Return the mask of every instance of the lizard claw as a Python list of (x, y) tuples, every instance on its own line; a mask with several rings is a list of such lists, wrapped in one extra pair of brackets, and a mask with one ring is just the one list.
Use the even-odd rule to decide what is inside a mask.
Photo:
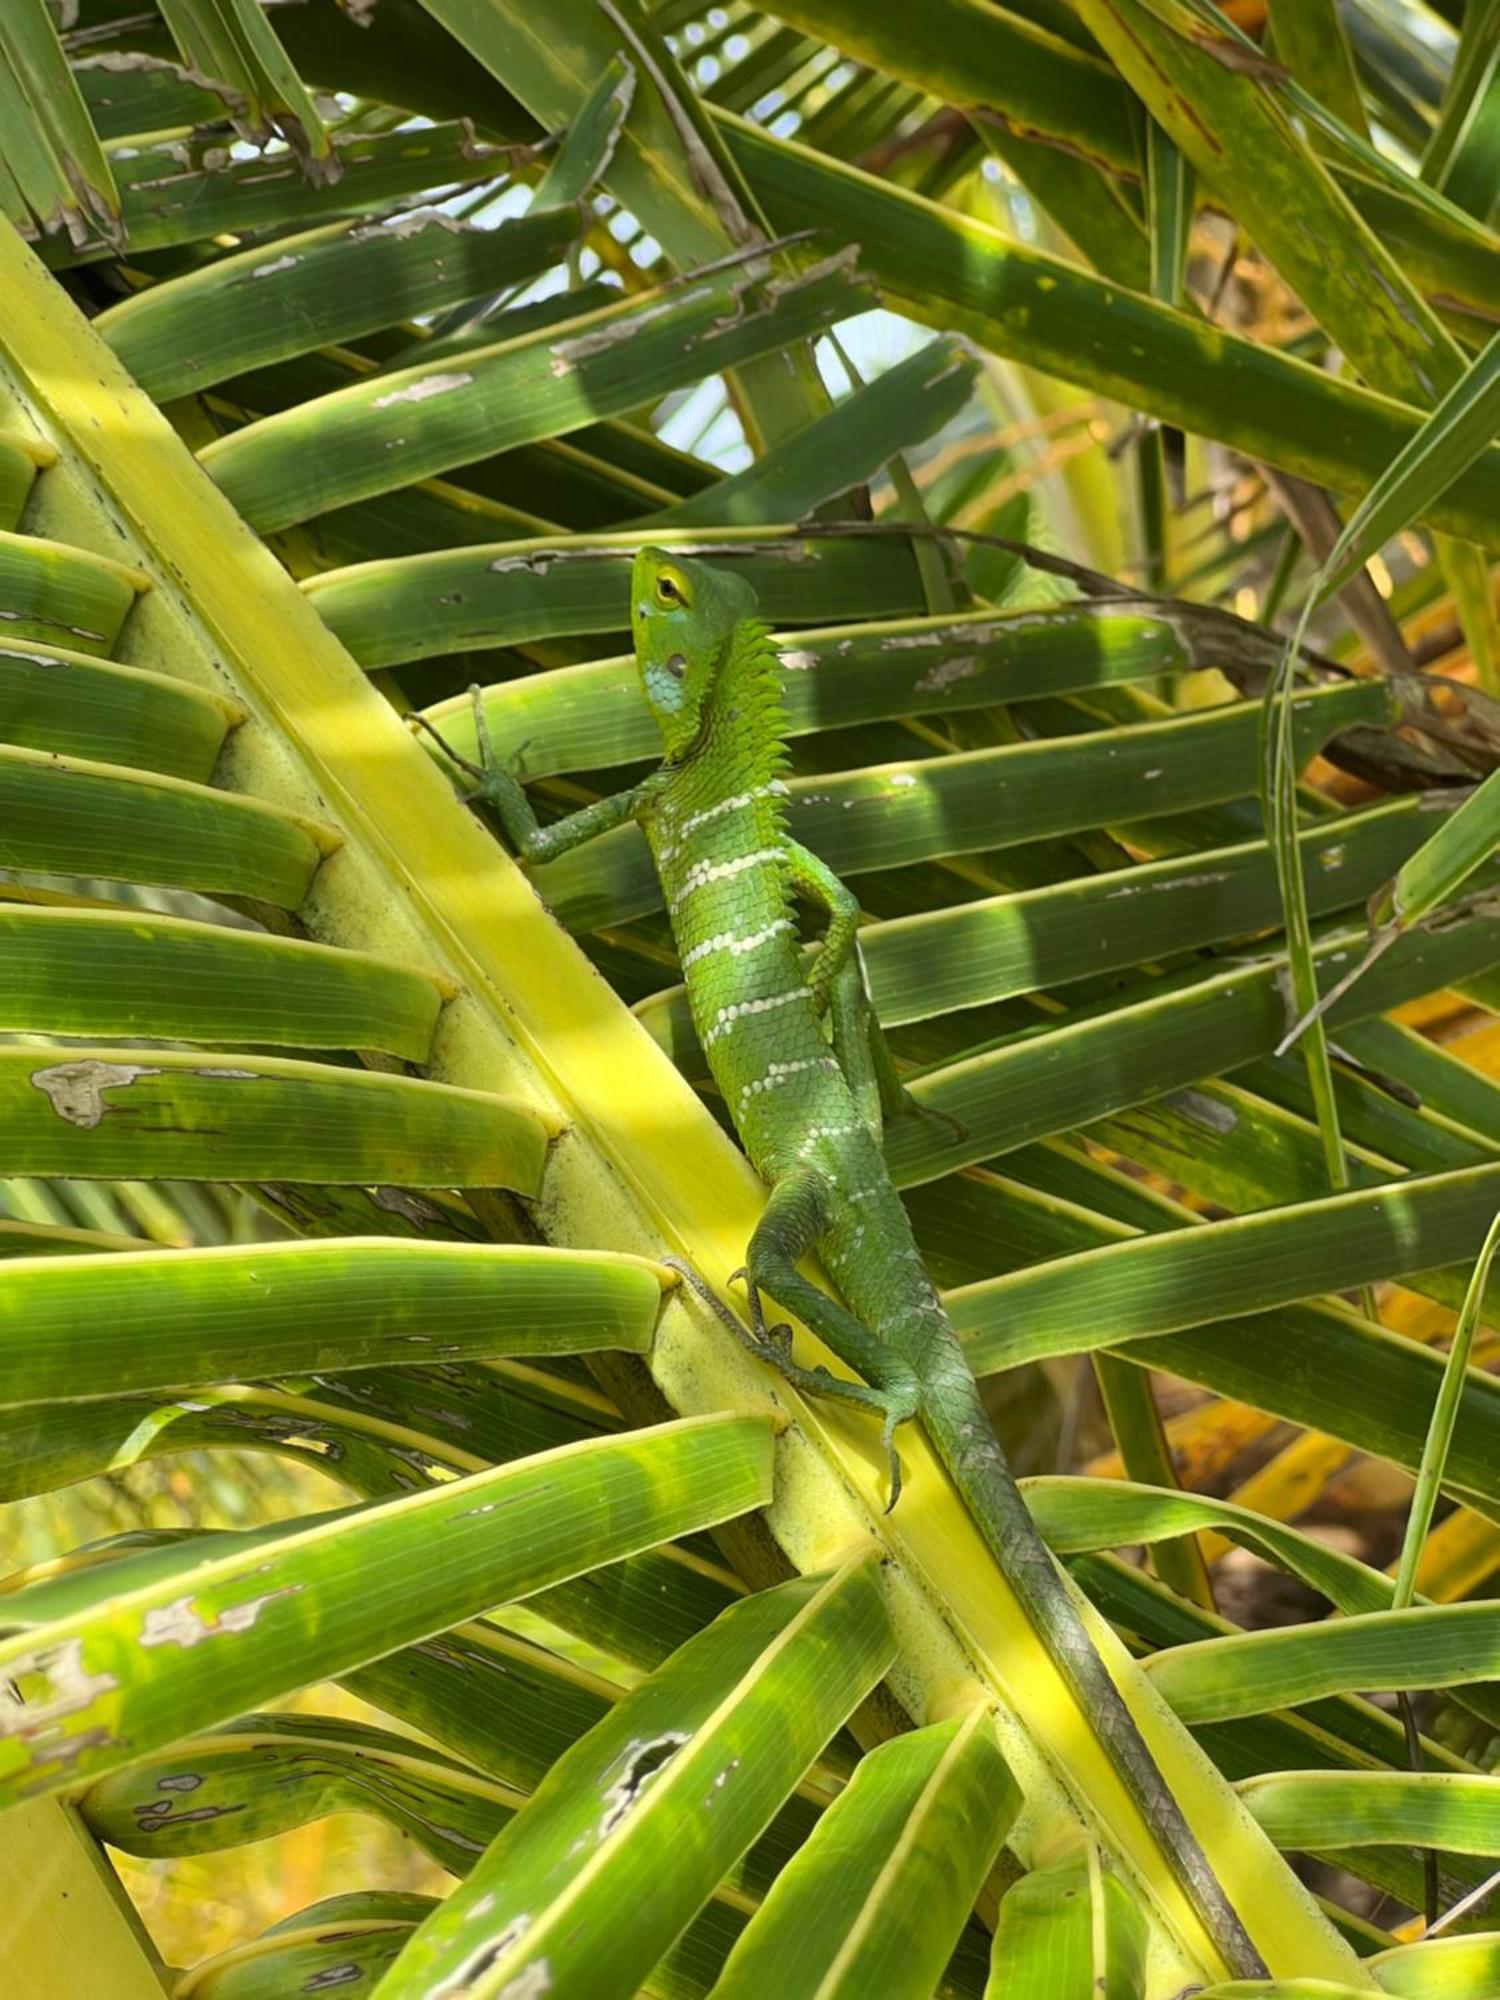
[[(500, 795), (520, 788), (520, 779), (512, 766), (501, 762), (495, 753), (483, 700), (484, 688), (476, 682), (469, 690), (474, 715), (478, 761), (459, 752), (427, 717), (418, 711), (407, 711), (404, 717), (407, 723), (426, 733), (438, 746), (447, 760), (457, 769), (473, 780), (472, 787), (462, 795), (465, 803), (471, 805), (491, 803)], [(511, 751), (511, 764), (519, 764), (530, 738)]]
[(790, 1354), (791, 1328), (785, 1325), (767, 1329), (759, 1289), (747, 1265), (730, 1274), (729, 1283), (744, 1282), (751, 1326), (757, 1345), (773, 1353), (780, 1351)]
[(886, 1409), (882, 1430), (881, 1441), (886, 1453), (889, 1471), (889, 1496), (883, 1513), (888, 1516), (894, 1511), (901, 1494), (903, 1483), (903, 1471), (901, 1458), (894, 1441), (894, 1434), (897, 1427), (910, 1413), (890, 1403)]
[(476, 785), (484, 785), (486, 774), (483, 767), (464, 756), (455, 749), (437, 727), (421, 713), (415, 710), (406, 712), (403, 718), (409, 725), (413, 725), (423, 731), (434, 740), (450, 763), (476, 781)]

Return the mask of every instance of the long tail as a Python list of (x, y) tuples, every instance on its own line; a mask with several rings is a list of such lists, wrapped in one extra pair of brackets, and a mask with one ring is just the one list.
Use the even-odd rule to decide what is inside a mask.
[(1084, 1624), (1077, 1607), (1037, 1529), (995, 1434), (955, 1334), (950, 1352), (928, 1354), (924, 1375), (924, 1424), (938, 1454), (976, 1520), (995, 1559), (1067, 1681), (1233, 1977), (1265, 1978), (1269, 1971), (1185, 1817)]

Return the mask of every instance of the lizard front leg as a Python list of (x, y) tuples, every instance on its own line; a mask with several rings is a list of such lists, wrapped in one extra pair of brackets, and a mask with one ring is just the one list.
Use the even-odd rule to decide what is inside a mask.
[(479, 758), (477, 764), (456, 753), (432, 724), (418, 714), (410, 718), (436, 740), (450, 760), (476, 781), (465, 797), (467, 804), (492, 806), (513, 849), (530, 863), (548, 861), (639, 816), (656, 783), (655, 776), (628, 790), (593, 802), (561, 820), (544, 826), (538, 821), (521, 781), (503, 764), (494, 747), (481, 687), (476, 684), (470, 688)]
[(860, 912), (858, 899), (820, 857), (789, 837), (784, 842), (787, 878), (794, 890), (823, 907), (828, 915), (827, 929), (817, 949), (807, 978), (815, 1006), (821, 1016), (827, 1009), (838, 977), (853, 957)]
[(902, 1083), (871, 1000), (858, 943), (859, 900), (822, 859), (795, 840), (785, 840), (788, 879), (795, 890), (826, 908), (830, 920), (807, 977), (819, 1015), (830, 1012), (834, 1053), (859, 1104), (862, 1117), (878, 1140), (884, 1122), (901, 1113), (940, 1118), (961, 1139), (967, 1135), (961, 1124), (945, 1112), (927, 1110), (912, 1098)]
[(864, 1125), (878, 1144), (881, 1139), (885, 1122), (910, 1106), (910, 1099), (903, 1086), (870, 999), (862, 954), (857, 939), (851, 956), (835, 978), (829, 1009), (829, 1023), (833, 1052), (858, 1107)]
[(878, 1141), (885, 1120), (901, 1107), (903, 1094), (871, 1004), (857, 937), (859, 900), (820, 858), (790, 838), (785, 843), (790, 886), (828, 911), (828, 927), (809, 968), (808, 982), (817, 1012), (827, 1015), (833, 1050), (868, 1130)]

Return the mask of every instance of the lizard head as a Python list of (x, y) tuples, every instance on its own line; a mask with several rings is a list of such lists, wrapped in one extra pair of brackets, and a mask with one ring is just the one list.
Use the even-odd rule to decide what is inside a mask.
[(660, 729), (668, 761), (678, 761), (690, 752), (703, 730), (709, 699), (726, 657), (736, 626), (755, 615), (757, 599), (752, 588), (741, 576), (657, 547), (645, 546), (635, 556), (632, 577), (632, 625), (638, 668), (646, 698)]

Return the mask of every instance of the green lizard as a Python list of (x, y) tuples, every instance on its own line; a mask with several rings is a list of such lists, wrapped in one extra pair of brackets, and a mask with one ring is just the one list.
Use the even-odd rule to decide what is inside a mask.
[[(894, 1074), (884, 1063), (856, 952), (857, 899), (784, 825), (784, 725), (777, 654), (748, 584), (736, 574), (643, 547), (632, 570), (632, 625), (642, 686), (663, 738), (665, 762), (639, 785), (542, 827), (517, 779), (496, 760), (475, 690), (482, 765), (469, 767), (512, 843), (527, 860), (544, 861), (632, 818), (642, 825), (655, 856), (700, 1042), (749, 1157), (768, 1187), (766, 1206), (748, 1247), (745, 1277), (754, 1350), (800, 1388), (872, 1406), (882, 1416), (887, 1449), (900, 1422), (919, 1419), (1015, 1594), (1057, 1663), (1233, 1975), (1254, 1976), (1266, 1970), (1139, 1732), (1030, 1516), (984, 1408), (959, 1340), (929, 1279), (880, 1149), (881, 1118)], [(863, 1382), (844, 1382), (791, 1360), (788, 1328), (765, 1326), (763, 1293), (797, 1315)], [(827, 928), (810, 965), (804, 965), (792, 909), (795, 895), (823, 907)], [(815, 1249), (840, 1292), (835, 1300), (796, 1268)], [(679, 1267), (743, 1340), (741, 1324), (685, 1265)], [(892, 1451), (892, 1506), (899, 1491), (899, 1462)]]

